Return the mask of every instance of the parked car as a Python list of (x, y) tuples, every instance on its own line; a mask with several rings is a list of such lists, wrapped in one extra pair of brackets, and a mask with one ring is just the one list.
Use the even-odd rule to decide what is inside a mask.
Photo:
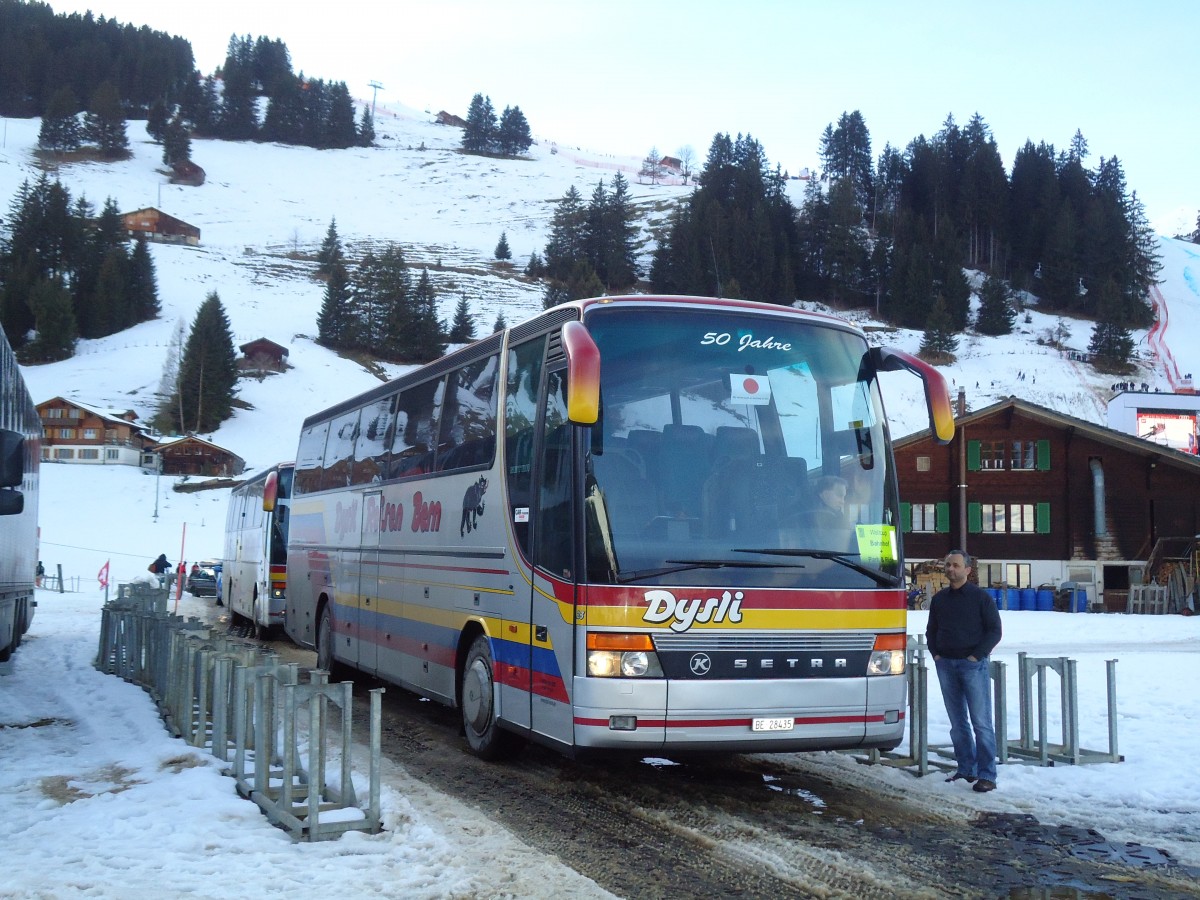
[(202, 560), (198, 562), (199, 568), (189, 574), (186, 584), (187, 591), (195, 597), (208, 596), (217, 597), (217, 572), (221, 566), (221, 562), (213, 560)]

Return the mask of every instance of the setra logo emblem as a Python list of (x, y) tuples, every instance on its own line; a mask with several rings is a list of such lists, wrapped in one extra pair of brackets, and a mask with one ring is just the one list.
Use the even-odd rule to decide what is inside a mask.
[(704, 653), (696, 653), (691, 658), (689, 662), (689, 667), (692, 674), (700, 676), (707, 675), (711, 671), (712, 665), (710, 657)]

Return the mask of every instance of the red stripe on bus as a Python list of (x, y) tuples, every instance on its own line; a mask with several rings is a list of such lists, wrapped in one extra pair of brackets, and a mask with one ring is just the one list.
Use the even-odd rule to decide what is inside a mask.
[[(752, 718), (725, 719), (648, 719), (638, 715), (637, 719), (638, 729), (656, 727), (667, 728), (752, 727)], [(883, 722), (883, 715), (864, 716), (795, 717), (795, 726), (834, 724), (878, 724)], [(576, 725), (608, 728), (609, 720), (580, 717), (575, 717), (573, 721)]]
[[(769, 610), (774, 609), (794, 610), (817, 609), (903, 609), (907, 607), (904, 591), (831, 591), (825, 590), (803, 591), (780, 591), (743, 589), (741, 603), (742, 610), (753, 609)], [(589, 586), (581, 598), (580, 605), (594, 607), (636, 607), (645, 605), (646, 589), (608, 588)], [(703, 587), (662, 588), (678, 596), (689, 599), (696, 598), (721, 597), (727, 590), (732, 595), (735, 591), (725, 588)]]

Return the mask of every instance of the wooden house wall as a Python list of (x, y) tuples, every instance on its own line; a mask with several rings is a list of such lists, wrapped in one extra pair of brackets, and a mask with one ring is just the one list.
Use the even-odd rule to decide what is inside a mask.
[[(1044, 560), (1094, 559), (1146, 560), (1157, 538), (1200, 533), (1200, 473), (1163, 460), (1160, 447), (1139, 451), (1103, 441), (1066, 423), (1058, 424), (1009, 408), (961, 427), (952, 444), (941, 447), (926, 439), (896, 449), (897, 471), (902, 503), (948, 503), (950, 525), (947, 533), (905, 532), (905, 556), (915, 559), (940, 557), (961, 543), (960, 475), (965, 441), (1003, 441), (1007, 450), (1014, 441), (1049, 441), (1050, 463), (1049, 470), (978, 469), (965, 471), (966, 503), (1050, 504), (1049, 533), (967, 533), (968, 551), (981, 558)], [(1092, 459), (1100, 460), (1104, 478), (1105, 521), (1108, 534), (1096, 537)], [(917, 457), (930, 457), (929, 472), (917, 472)]]

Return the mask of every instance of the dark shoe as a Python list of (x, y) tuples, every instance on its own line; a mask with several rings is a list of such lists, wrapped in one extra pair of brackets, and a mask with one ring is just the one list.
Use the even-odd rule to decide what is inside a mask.
[(981, 779), (976, 783), (974, 784), (973, 789), (976, 792), (983, 793), (992, 791), (996, 789), (996, 783), (993, 781), (985, 779)]
[(960, 780), (964, 780), (969, 784), (975, 783), (976, 779), (974, 776), (970, 776), (960, 773), (956, 773), (946, 779), (946, 782), (954, 782)]

